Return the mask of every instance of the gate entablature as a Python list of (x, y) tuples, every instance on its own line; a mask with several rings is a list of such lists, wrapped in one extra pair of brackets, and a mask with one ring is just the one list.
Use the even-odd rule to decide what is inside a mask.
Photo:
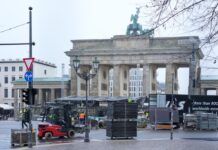
[[(81, 60), (81, 64), (88, 64), (92, 58), (96, 55), (101, 62), (101, 64), (135, 64), (139, 62), (143, 64), (144, 63), (166, 63), (170, 60), (176, 63), (189, 64), (193, 49), (190, 42), (188, 45), (187, 41), (191, 38), (193, 38), (199, 41), (198, 37), (192, 36), (194, 37), (169, 37), (153, 38), (149, 38), (142, 36), (115, 36), (111, 39), (87, 40), (72, 40), (73, 46), (71, 50), (65, 53), (70, 57), (78, 55)], [(199, 48), (199, 44), (194, 47), (196, 47), (195, 55), (197, 60), (203, 58), (203, 54)]]

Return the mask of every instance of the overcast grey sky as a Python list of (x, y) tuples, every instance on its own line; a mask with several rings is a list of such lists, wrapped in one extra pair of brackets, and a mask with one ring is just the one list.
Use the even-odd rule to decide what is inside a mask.
[[(56, 64), (58, 68), (58, 75), (61, 75), (61, 64), (65, 63), (65, 73), (68, 73), (69, 65), (69, 59), (64, 52), (69, 51), (72, 47), (70, 40), (77, 39), (105, 39), (113, 37), (115, 35), (125, 34), (127, 25), (130, 23), (130, 16), (136, 12), (136, 7), (140, 5), (147, 0), (0, 0), (0, 15), (1, 21), (0, 25), (0, 43), (17, 42), (28, 42), (29, 38), (29, 28), (28, 24), (18, 28), (5, 32), (1, 32), (2, 31), (11, 27), (29, 22), (29, 6), (33, 7), (32, 16), (33, 14), (33, 40), (36, 44), (33, 48), (33, 57)], [(14, 59), (18, 58), (20, 59), (28, 57), (28, 46), (0, 46), (1, 53), (0, 58), (8, 59), (10, 58)], [(155, 36), (173, 36), (182, 35), (170, 27), (169, 30), (160, 29), (155, 32)], [(180, 76), (186, 78), (187, 74), (187, 70), (183, 70)], [(187, 87), (182, 84), (188, 84), (183, 82), (180, 87), (180, 88)], [(147, 18), (140, 17), (141, 22)], [(160, 80), (165, 76), (159, 75)], [(149, 28), (149, 24), (145, 26)], [(187, 35), (194, 35), (192, 34), (186, 34)], [(183, 33), (180, 28), (181, 33)]]
[[(0, 31), (28, 22), (29, 12), (28, 7), (33, 6), (32, 16), (33, 14), (33, 40), (36, 44), (33, 48), (33, 57), (43, 60), (55, 63), (59, 69), (64, 62), (66, 70), (69, 68), (69, 59), (64, 52), (70, 50), (72, 47), (70, 40), (75, 39), (91, 39), (110, 38), (114, 35), (119, 34), (125, 34), (126, 27), (130, 21), (130, 14), (135, 13), (135, 9), (137, 0), (66, 0), (1, 0), (0, 11), (1, 24), (0, 25)], [(29, 35), (28, 30), (29, 26), (27, 24), (23, 26), (6, 32), (0, 33), (0, 43), (15, 42), (28, 42)], [(23, 58), (28, 57), (28, 46), (1, 46), (0, 49), (2, 51), (0, 58)]]

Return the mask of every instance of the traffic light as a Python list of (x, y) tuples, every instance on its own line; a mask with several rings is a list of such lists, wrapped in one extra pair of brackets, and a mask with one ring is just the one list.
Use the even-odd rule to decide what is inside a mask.
[(29, 105), (29, 89), (23, 89), (22, 92), (22, 102), (24, 102), (24, 103)]
[(31, 95), (29, 94), (32, 94), (32, 105), (34, 105), (35, 101), (35, 95), (37, 94), (37, 90), (36, 89), (32, 89), (32, 93), (30, 89), (23, 89), (22, 92), (22, 102), (27, 103), (25, 104), (30, 105), (30, 97)]

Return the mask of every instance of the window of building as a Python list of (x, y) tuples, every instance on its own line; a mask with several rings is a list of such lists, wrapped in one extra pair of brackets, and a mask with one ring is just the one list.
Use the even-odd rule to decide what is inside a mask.
[(0, 68), (0, 73), (1, 71), (1, 66)]
[(14, 89), (12, 89), (12, 90), (11, 93), (12, 91), (11, 97), (14, 98)]
[(19, 76), (19, 79), (22, 79), (22, 76)]
[(8, 76), (4, 77), (4, 83), (7, 84), (8, 82), (8, 77), (6, 77)]
[(12, 66), (12, 72), (15, 72), (15, 66)]
[(23, 71), (23, 67), (21, 66), (19, 66), (19, 71), (22, 72)]
[(15, 81), (16, 77), (15, 79), (15, 76), (12, 76), (12, 81)]
[(14, 106), (14, 103), (11, 103), (11, 106)]
[(8, 71), (8, 67), (4, 67), (4, 71), (7, 72)]
[(47, 70), (44, 70), (44, 74), (46, 75), (47, 74)]
[(4, 97), (7, 98), (8, 98), (8, 89), (4, 89)]

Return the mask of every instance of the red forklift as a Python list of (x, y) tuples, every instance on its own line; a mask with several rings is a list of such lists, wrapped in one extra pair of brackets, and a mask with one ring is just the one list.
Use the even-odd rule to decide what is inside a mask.
[(53, 103), (49, 104), (46, 104), (45, 111), (44, 110), (42, 122), (38, 124), (38, 139), (41, 140), (44, 138), (46, 140), (52, 139), (54, 137), (58, 137), (62, 138), (66, 137), (69, 138), (73, 138), (76, 132), (77, 133), (83, 133), (85, 129), (84, 130), (85, 126), (84, 124), (80, 124), (78, 116), (78, 112), (73, 108), (73, 105), (68, 104)]

